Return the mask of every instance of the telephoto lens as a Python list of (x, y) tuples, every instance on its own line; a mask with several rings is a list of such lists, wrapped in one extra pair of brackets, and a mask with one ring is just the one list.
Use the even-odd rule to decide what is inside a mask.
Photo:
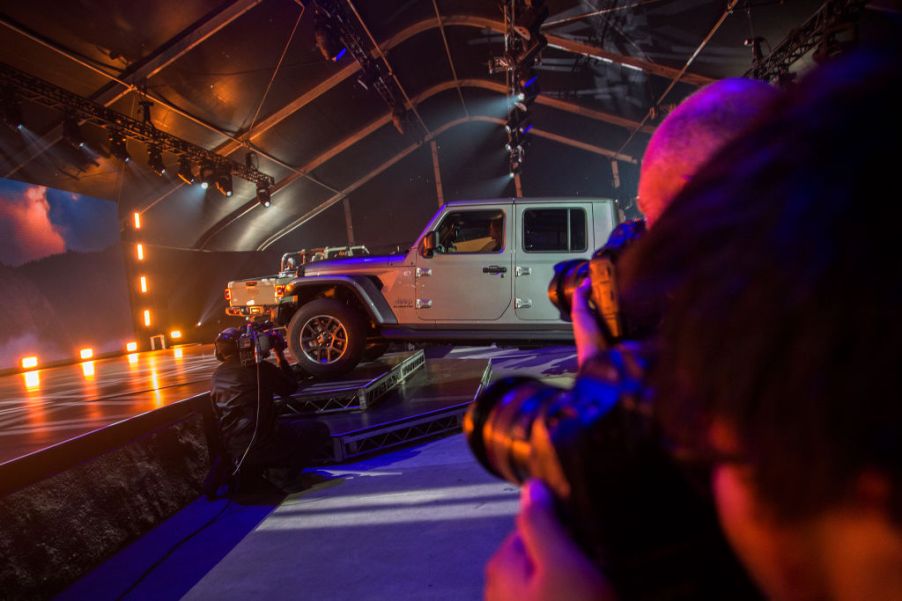
[(625, 600), (693, 599), (761, 599), (723, 537), (704, 484), (707, 470), (673, 459), (654, 417), (653, 405), (636, 378), (620, 369), (627, 361), (615, 350), (588, 362), (572, 390), (558, 389), (531, 378), (508, 378), (491, 385), (471, 404), (464, 418), (464, 428), (471, 451), (488, 471), (517, 485), (532, 477), (542, 480), (555, 494), (559, 516), (577, 543), (592, 557)]

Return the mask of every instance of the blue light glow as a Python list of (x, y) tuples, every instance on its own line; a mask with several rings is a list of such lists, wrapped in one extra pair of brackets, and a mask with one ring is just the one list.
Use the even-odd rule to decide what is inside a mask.
[(333, 62), (337, 62), (347, 53), (347, 49), (346, 48), (342, 48), (342, 50), (334, 57)]

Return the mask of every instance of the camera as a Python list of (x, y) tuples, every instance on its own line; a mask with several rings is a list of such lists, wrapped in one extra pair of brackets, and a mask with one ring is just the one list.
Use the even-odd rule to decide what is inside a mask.
[(624, 251), (644, 234), (646, 230), (645, 222), (641, 220), (623, 222), (614, 229), (605, 245), (594, 253), (590, 260), (576, 259), (562, 262), (554, 265), (554, 275), (548, 286), (548, 298), (559, 309), (561, 320), (570, 321), (574, 293), (586, 278), (590, 278), (592, 292), (590, 299), (594, 309), (598, 324), (608, 343), (612, 344), (625, 336), (624, 328), (629, 333), (629, 324), (625, 324), (620, 310), (615, 273), (616, 262)]
[(272, 350), (281, 351), (286, 349), (287, 345), (281, 333), (277, 330), (272, 322), (268, 321), (261, 322), (249, 321), (238, 336), (237, 343), (239, 358), (242, 366), (249, 367), (263, 362), (269, 355)]
[(653, 398), (643, 381), (654, 354), (652, 347), (627, 342), (588, 361), (571, 391), (553, 387), (531, 378), (506, 378), (487, 388), (469, 407), (464, 419), (464, 431), (473, 454), (490, 473), (519, 485), (529, 478), (539, 478), (554, 492), (559, 516), (576, 542), (593, 558), (624, 599), (648, 600), (673, 599), (760, 599), (720, 531), (714, 507), (707, 492), (708, 464), (690, 453), (672, 448), (656, 421)]

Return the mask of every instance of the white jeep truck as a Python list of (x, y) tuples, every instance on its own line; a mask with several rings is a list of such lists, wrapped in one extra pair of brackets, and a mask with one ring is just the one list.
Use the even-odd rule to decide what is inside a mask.
[(561, 320), (558, 309), (548, 300), (547, 289), (556, 263), (569, 259), (589, 258), (595, 248), (603, 244), (616, 224), (616, 211), (612, 199), (549, 198), (545, 199), (503, 199), (448, 202), (439, 209), (407, 253), (391, 256), (363, 256), (309, 263), (298, 268), (297, 276), (282, 285), (274, 322), (287, 328), (288, 345), (302, 370), (316, 377), (334, 377), (352, 369), (363, 359), (371, 360), (383, 353), (390, 341), (430, 341), (464, 343), (573, 341), (572, 325)]

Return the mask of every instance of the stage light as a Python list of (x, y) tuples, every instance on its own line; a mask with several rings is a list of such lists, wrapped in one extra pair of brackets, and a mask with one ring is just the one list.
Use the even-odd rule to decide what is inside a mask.
[(129, 364), (133, 365), (138, 363), (139, 357), (138, 353), (131, 353), (127, 355)]
[(38, 371), (29, 371), (24, 373), (25, 385), (27, 390), (34, 390), (40, 386), (40, 377)]
[(74, 148), (81, 149), (85, 148), (86, 144), (79, 128), (77, 119), (72, 114), (66, 116), (63, 125), (63, 140)]
[(544, 4), (544, 0), (533, 0), (531, 6), (517, 17), (513, 29), (518, 35), (526, 40), (532, 40), (539, 36), (539, 32), (542, 24), (549, 16), (549, 8)]
[(271, 204), (271, 192), (268, 187), (264, 186), (258, 185), (257, 190), (257, 194), (256, 199), (259, 204), (264, 207), (269, 207)]
[(83, 375), (87, 380), (93, 378), (95, 374), (94, 363), (93, 361), (87, 361), (82, 364)]
[(151, 314), (149, 310), (145, 310), (143, 311), (143, 315), (144, 323), (145, 327), (150, 327), (151, 323)]
[(182, 359), (183, 357), (183, 349), (181, 348), (175, 348), (174, 351), (174, 357), (177, 359)]
[(126, 351), (130, 353), (136, 352), (138, 347), (137, 342), (131, 341), (133, 342), (128, 342), (126, 345)]
[(143, 261), (145, 257), (144, 252), (144, 248), (142, 243), (137, 243), (136, 246), (136, 254), (137, 258), (139, 261)]
[(205, 190), (215, 183), (216, 170), (211, 162), (207, 161), (202, 164), (198, 175), (201, 182), (201, 187)]
[(170, 333), (170, 338), (175, 339), (181, 339), (182, 335), (181, 331), (179, 330), (172, 330)]
[(156, 145), (151, 145), (148, 149), (148, 165), (155, 174), (162, 177), (166, 171), (162, 156), (162, 149)]
[(11, 88), (5, 88), (3, 92), (2, 111), (3, 109), (3, 119), (7, 126), (16, 131), (21, 131), (24, 127), (24, 123), (20, 107), (14, 92)]
[(108, 137), (109, 151), (112, 156), (126, 163), (130, 161), (130, 156), (128, 152), (125, 139), (119, 131), (115, 130), (110, 130)]
[(231, 197), (233, 193), (232, 180), (231, 174), (227, 171), (223, 170), (218, 173), (215, 181), (216, 189), (222, 194), (227, 197)]
[(539, 34), (532, 39), (526, 48), (515, 58), (515, 62), (519, 65), (524, 66), (532, 66), (539, 57), (539, 55), (544, 49), (548, 43), (547, 39), (543, 35)]
[(141, 214), (137, 211), (133, 213), (133, 217), (134, 229), (137, 230), (141, 229)]
[(314, 17), (314, 40), (316, 46), (325, 60), (336, 62), (345, 54), (346, 50), (338, 40), (332, 27), (328, 20), (328, 16), (319, 10), (316, 10)]
[(145, 276), (140, 276), (140, 289), (142, 293), (147, 293), (148, 289), (147, 285), (147, 281)]
[(195, 184), (195, 179), (192, 167), (191, 162), (187, 157), (183, 156), (179, 159), (179, 165), (177, 175), (185, 184), (190, 185)]
[(91, 348), (84, 348), (79, 351), (79, 355), (82, 360), (91, 359), (93, 356), (93, 349)]
[(36, 368), (38, 364), (38, 360), (37, 356), (29, 356), (21, 359), (21, 367), (24, 369), (31, 369)]

